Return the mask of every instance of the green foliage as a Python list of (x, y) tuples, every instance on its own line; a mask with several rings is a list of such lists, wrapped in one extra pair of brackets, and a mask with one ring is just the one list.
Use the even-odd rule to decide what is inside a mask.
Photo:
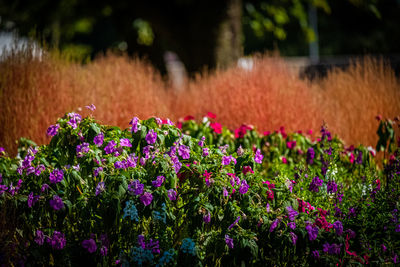
[[(47, 131), (52, 137), (49, 145), (39, 147), (27, 140), (22, 141), (18, 158), (0, 157), (0, 211), (11, 216), (10, 223), (4, 222), (4, 245), (0, 248), (1, 264), (15, 264), (20, 260), (38, 265), (112, 265), (118, 262), (123, 265), (226, 265), (280, 265), (351, 264), (368, 261), (374, 264), (390, 263), (400, 247), (398, 217), (400, 186), (398, 151), (383, 171), (379, 170), (369, 149), (364, 147), (346, 148), (338, 138), (332, 138), (326, 128), (322, 128), (320, 140), (314, 141), (300, 133), (286, 134), (283, 128), (279, 132), (260, 135), (252, 126), (244, 125), (232, 132), (216, 123), (215, 119), (205, 118), (201, 124), (189, 119), (175, 128), (170, 122), (155, 118), (142, 121), (134, 118), (129, 129), (100, 125), (91, 117), (82, 119), (78, 114), (68, 113)], [(316, 239), (310, 238), (310, 227), (318, 229)], [(315, 176), (321, 178), (321, 184), (316, 184)], [(338, 254), (330, 245), (340, 247)], [(61, 198), (62, 206), (56, 203), (57, 198)], [(315, 251), (319, 252), (320, 257), (314, 258)]]

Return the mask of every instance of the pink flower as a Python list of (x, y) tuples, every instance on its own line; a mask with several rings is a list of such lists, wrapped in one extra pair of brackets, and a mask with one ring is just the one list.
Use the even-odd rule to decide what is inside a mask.
[(296, 146), (296, 141), (288, 141), (286, 144), (287, 148), (292, 149)]
[(222, 128), (221, 124), (217, 123), (210, 123), (210, 126), (214, 131), (215, 132), (218, 134), (221, 134), (222, 132)]
[(288, 162), (286, 158), (284, 157), (282, 157), (282, 163), (287, 164)]
[(216, 115), (215, 114), (211, 112), (207, 112), (207, 117), (211, 119), (215, 119), (216, 117)]

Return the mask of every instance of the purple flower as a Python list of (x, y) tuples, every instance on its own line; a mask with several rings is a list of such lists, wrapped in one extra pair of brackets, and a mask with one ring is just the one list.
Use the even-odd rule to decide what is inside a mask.
[(239, 157), (243, 155), (244, 154), (244, 150), (241, 145), (240, 145), (237, 150), (237, 154)]
[(106, 246), (102, 246), (100, 249), (100, 253), (102, 257), (103, 255), (103, 257), (107, 255), (108, 251), (108, 248)]
[(141, 195), (143, 192), (144, 188), (144, 184), (141, 184), (139, 180), (133, 180), (128, 186), (128, 191), (136, 195)]
[(121, 138), (123, 139), (120, 139), (120, 146), (123, 147), (132, 147), (132, 145), (129, 139), (125, 138)]
[(101, 167), (97, 167), (99, 168), (94, 169), (94, 175), (96, 178), (99, 174), (99, 173), (103, 171), (103, 168)]
[(131, 132), (136, 133), (138, 130), (139, 119), (136, 117), (134, 117), (130, 122), (129, 124), (132, 125)]
[(204, 145), (205, 138), (204, 135), (198, 143), (199, 146), (201, 147), (205, 146)]
[(94, 137), (93, 141), (95, 145), (99, 147), (102, 146), (102, 145), (104, 141), (104, 135), (105, 134), (102, 133), (98, 134), (98, 135)]
[(337, 221), (333, 223), (333, 227), (336, 231), (336, 233), (338, 236), (342, 235), (343, 231), (343, 226), (341, 221)]
[(207, 214), (203, 216), (203, 219), (204, 223), (208, 224), (209, 222), (210, 224), (211, 218), (211, 214), (208, 212)]
[(228, 227), (228, 230), (232, 229), (239, 221), (241, 217), (239, 215), (236, 220)]
[(95, 240), (91, 239), (87, 239), (89, 240), (84, 240), (82, 243), (82, 247), (88, 250), (89, 253), (93, 253), (97, 250), (97, 246)]
[(202, 155), (203, 157), (207, 157), (209, 154), (209, 149), (207, 148), (203, 148), (202, 151)]
[(280, 219), (275, 219), (272, 223), (270, 227), (269, 232), (273, 232), (279, 224), (280, 223)]
[(229, 194), (225, 187), (223, 187), (223, 196), (226, 197), (229, 195)]
[(54, 124), (56, 125), (51, 125), (47, 130), (47, 135), (51, 137), (55, 136), (58, 132), (58, 130), (60, 127), (60, 125), (58, 124)]
[(50, 200), (50, 206), (55, 210), (59, 210), (63, 208), (64, 208), (64, 204), (62, 200), (59, 196), (55, 195), (54, 194), (53, 199)]
[(85, 142), (83, 143), (82, 144), (77, 146), (76, 149), (77, 157), (83, 157), (84, 155), (85, 154), (89, 152), (90, 148), (89, 149), (89, 144)]
[(330, 180), (332, 181), (328, 181), (327, 186), (327, 192), (330, 193), (336, 193), (338, 188), (336, 183), (334, 182), (336, 181)]
[(34, 240), (38, 245), (43, 245), (45, 239), (44, 234), (41, 230), (37, 230), (36, 232), (36, 236)]
[(296, 223), (294, 222), (289, 222), (288, 225), (290, 229), (294, 230), (296, 227)]
[(153, 197), (151, 193), (147, 192), (145, 192), (140, 198), (141, 202), (146, 206), (148, 206), (152, 201)]
[(147, 134), (145, 138), (146, 142), (150, 145), (155, 143), (157, 139), (157, 133), (153, 131), (155, 130), (151, 129)]
[(97, 186), (96, 187), (95, 195), (97, 196), (103, 192), (104, 190), (105, 192), (105, 183), (103, 182), (99, 182)]
[(125, 165), (123, 161), (117, 161), (114, 163), (114, 167), (117, 169), (125, 169)]
[(321, 178), (320, 180), (318, 176), (314, 177), (309, 187), (309, 189), (310, 191), (319, 192), (319, 186), (320, 188), (323, 184), (323, 180)]
[(39, 200), (39, 196), (34, 196), (32, 191), (28, 196), (28, 201), (27, 199), (28, 205), (29, 208), (33, 207), (34, 204)]
[(41, 188), (41, 192), (42, 192), (46, 191), (49, 187), (49, 185), (47, 184), (43, 184)]
[(336, 255), (340, 254), (341, 247), (342, 246), (334, 243), (330, 245), (329, 243), (325, 243), (323, 246), (323, 251), (326, 253), (331, 254), (329, 255), (338, 254)]
[(160, 187), (165, 180), (165, 177), (163, 176), (157, 176), (156, 180), (154, 181), (152, 181), (153, 186), (156, 187)]
[(314, 250), (313, 252), (312, 250), (312, 255), (314, 258), (315, 259), (319, 259), (320, 258), (319, 251), (318, 250)]
[(229, 145), (227, 144), (223, 146), (220, 146), (219, 148), (222, 154), (226, 154), (226, 152), (229, 147)]
[(111, 140), (104, 149), (104, 150), (106, 154), (110, 154), (115, 152), (117, 151), (115, 147), (116, 146), (116, 142), (113, 140)]
[(171, 200), (169, 201), (173, 201), (176, 200), (177, 192), (173, 189), (169, 189), (167, 192), (168, 198)]
[(396, 226), (395, 230), (396, 232), (400, 232), (400, 224)]
[(65, 236), (63, 233), (56, 231), (55, 230), (51, 239), (49, 238), (48, 237), (47, 242), (51, 245), (53, 249), (60, 250), (64, 248), (66, 244), (66, 241)]
[(6, 155), (5, 154), (5, 149), (2, 147), (0, 147), (0, 156)]
[(243, 194), (247, 193), (248, 189), (249, 189), (249, 185), (247, 184), (246, 180), (243, 179), (241, 182), (241, 184), (239, 190), (240, 193)]
[(92, 105), (86, 106), (84, 107), (92, 111), (96, 110), (96, 108), (94, 104), (90, 104)]
[(355, 161), (355, 163), (361, 165), (363, 161), (362, 155), (363, 157), (363, 155), (361, 151), (359, 151), (357, 158)]
[(182, 145), (180, 145), (178, 151), (178, 155), (182, 157), (184, 159), (189, 159), (190, 157), (190, 148), (188, 146)]
[(308, 147), (307, 153), (307, 157), (306, 162), (311, 165), (312, 163), (313, 165), (313, 161), (315, 157), (315, 152), (313, 148), (311, 146), (309, 149)]
[(381, 249), (382, 247), (383, 252), (386, 252), (387, 248), (384, 244), (381, 244)]
[(290, 221), (294, 221), (296, 216), (298, 215), (298, 212), (291, 207), (292, 206), (288, 206), (287, 205), (286, 210), (288, 214), (289, 218)]
[(231, 155), (229, 156), (223, 156), (222, 159), (222, 165), (229, 165), (231, 161), (235, 162), (233, 163), (236, 164), (236, 159)]
[(261, 153), (260, 149), (257, 149), (256, 152), (254, 159), (256, 163), (257, 163), (261, 164), (263, 159), (263, 155)]
[(0, 195), (1, 195), (5, 192), (7, 191), (8, 187), (5, 185), (0, 185)]
[(312, 227), (311, 225), (307, 225), (306, 228), (307, 231), (309, 236), (309, 240), (311, 241), (316, 240), (317, 237), (319, 232), (319, 228), (317, 227)]
[(288, 233), (290, 234), (290, 237), (293, 244), (296, 245), (297, 240), (298, 238), (296, 234), (292, 232)]
[(232, 248), (233, 250), (234, 245), (233, 240), (233, 238), (230, 238), (229, 235), (225, 235), (225, 242), (231, 250)]
[(42, 164), (41, 164), (37, 166), (35, 170), (35, 175), (38, 176), (45, 170), (45, 166)]
[(26, 170), (26, 174), (29, 175), (33, 173), (35, 173), (35, 168), (32, 166), (28, 167)]
[(50, 173), (49, 179), (51, 183), (57, 183), (62, 181), (63, 179), (63, 174), (64, 174), (63, 170), (60, 170), (56, 168), (57, 169), (54, 169), (52, 173)]

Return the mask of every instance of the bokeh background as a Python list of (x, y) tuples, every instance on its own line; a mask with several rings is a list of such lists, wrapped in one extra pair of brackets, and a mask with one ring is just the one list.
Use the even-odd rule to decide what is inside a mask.
[(89, 114), (84, 106), (94, 103), (97, 108), (92, 114), (103, 123), (127, 127), (131, 117), (138, 116), (144, 119), (152, 116), (167, 117), (175, 121), (189, 114), (200, 120), (209, 111), (217, 114), (217, 121), (233, 129), (244, 123), (254, 125), (260, 131), (274, 131), (283, 126), (288, 131), (318, 132), (323, 123), (349, 145), (361, 143), (374, 146), (376, 142), (377, 115), (393, 119), (400, 114), (400, 84), (399, 80), (400, 58), (400, 0), (329, 0), (248, 1), (244, 0), (198, 1), (190, 0), (152, 1), (54, 1), (46, 0), (30, 1), (2, 0), (0, 4), (0, 45), (2, 49), (0, 60), (0, 144), (12, 153), (16, 152), (19, 137), (27, 137), (42, 145), (50, 140), (45, 133), (47, 128), (66, 112), (74, 111)]

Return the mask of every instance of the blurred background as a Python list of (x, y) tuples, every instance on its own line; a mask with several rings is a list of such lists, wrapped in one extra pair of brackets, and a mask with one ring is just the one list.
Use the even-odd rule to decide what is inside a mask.
[(399, 80), (400, 58), (400, 0), (253, 0), (202, 0), (139, 1), (37, 0), (0, 0), (0, 95), (2, 106), (0, 112), (0, 143), (12, 150), (16, 149), (16, 140), (23, 135), (41, 144), (49, 140), (44, 134), (47, 127), (66, 112), (94, 103), (98, 108), (94, 116), (103, 122), (125, 127), (132, 116), (162, 116), (176, 120), (188, 114), (200, 118), (209, 111), (217, 113), (219, 122), (234, 129), (243, 123), (254, 124), (259, 130), (274, 130), (284, 126), (291, 130), (318, 130), (323, 122), (350, 144), (364, 143), (373, 145), (375, 141), (376, 115), (394, 117), (400, 114)]

